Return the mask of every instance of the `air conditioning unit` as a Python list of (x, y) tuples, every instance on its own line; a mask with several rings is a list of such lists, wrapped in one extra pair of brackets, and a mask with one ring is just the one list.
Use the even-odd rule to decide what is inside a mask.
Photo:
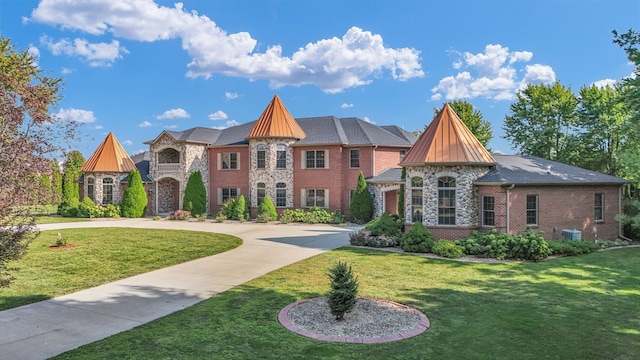
[(576, 241), (580, 241), (581, 239), (581, 231), (579, 231), (575, 229), (571, 230), (567, 229), (563, 229), (562, 234), (564, 240)]

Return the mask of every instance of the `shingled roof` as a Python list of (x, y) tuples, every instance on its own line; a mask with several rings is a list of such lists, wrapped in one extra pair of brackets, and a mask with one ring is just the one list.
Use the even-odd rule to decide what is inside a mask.
[(258, 138), (266, 138), (270, 137), (285, 138), (302, 139), (306, 137), (305, 133), (276, 94), (255, 124), (246, 137), (247, 139)]
[(449, 104), (445, 104), (428, 127), (421, 135), (400, 164), (402, 166), (431, 165), (492, 165), (497, 162), (460, 119)]
[(625, 179), (549, 160), (534, 156), (522, 155), (505, 155), (493, 154), (494, 157), (497, 161), (496, 167), (483, 176), (477, 179), (474, 183), (480, 185), (577, 185), (621, 185), (627, 183)]
[(105, 139), (91, 156), (85, 163), (81, 169), (82, 172), (128, 172), (136, 169), (136, 166), (111, 131)]

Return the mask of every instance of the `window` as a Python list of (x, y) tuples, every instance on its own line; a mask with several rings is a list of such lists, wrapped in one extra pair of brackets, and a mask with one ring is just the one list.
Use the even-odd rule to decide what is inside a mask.
[(238, 169), (238, 153), (222, 153), (221, 156), (221, 162), (222, 164), (221, 169), (225, 170), (234, 169)]
[(526, 225), (538, 225), (538, 195), (527, 195), (526, 200)]
[(102, 203), (105, 204), (112, 204), (113, 202), (113, 185), (114, 181), (113, 178), (105, 178), (102, 180), (103, 186), (103, 196)]
[(360, 150), (350, 150), (350, 168), (359, 168), (360, 166)]
[(286, 207), (287, 203), (287, 195), (286, 184), (284, 183), (277, 183), (276, 186), (276, 202), (275, 206), (278, 207)]
[(456, 221), (456, 179), (452, 177), (442, 177), (438, 179), (438, 225), (455, 225)]
[(325, 168), (325, 151), (323, 150), (314, 150), (310, 151), (306, 151), (306, 168)]
[(228, 200), (233, 198), (237, 198), (238, 196), (238, 189), (236, 188), (222, 188), (222, 203), (224, 203)]
[(595, 194), (595, 198), (594, 211), (595, 209), (594, 220), (597, 221), (604, 221), (604, 194), (602, 193), (597, 193)]
[(413, 177), (411, 180), (411, 206), (412, 222), (423, 222), (423, 179), (420, 177)]
[(483, 196), (482, 201), (482, 226), (495, 226), (495, 197), (491, 196)]
[(326, 207), (326, 203), (325, 196), (327, 191), (323, 189), (307, 189), (306, 192), (305, 203), (305, 207), (319, 207), (323, 208)]
[(262, 202), (266, 194), (266, 190), (265, 183), (259, 182), (261, 183), (257, 183), (257, 192), (256, 190), (257, 198), (257, 205), (259, 206)]
[(258, 144), (256, 150), (257, 148), (257, 168), (259, 169), (263, 169), (267, 166), (266, 165), (265, 145), (261, 144)]
[(406, 154), (406, 150), (399, 150), (399, 159), (401, 162), (404, 158)]
[(95, 179), (91, 177), (87, 179), (87, 195), (91, 200), (95, 202)]
[(277, 156), (276, 161), (276, 168), (281, 169), (285, 169), (286, 167), (286, 145), (282, 144), (278, 144), (276, 148), (276, 152)]

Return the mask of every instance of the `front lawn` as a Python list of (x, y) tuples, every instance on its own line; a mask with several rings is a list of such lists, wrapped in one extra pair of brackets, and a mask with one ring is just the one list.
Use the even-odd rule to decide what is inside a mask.
[(46, 215), (44, 216), (36, 216), (36, 224), (40, 225), (45, 224), (61, 223), (76, 222), (82, 222), (91, 221), (87, 218), (82, 218), (64, 217), (56, 215)]
[[(234, 236), (204, 232), (169, 230), (120, 228), (89, 228), (43, 231), (39, 237), (30, 244), (27, 255), (18, 261), (10, 263), (10, 267), (17, 267), (21, 270), (12, 272), (16, 278), (9, 288), (0, 288), (0, 310), (11, 308), (43, 300), (154, 270), (230, 250), (240, 245), (242, 240)], [(55, 244), (58, 238), (60, 232), (62, 239), (75, 247), (66, 249), (50, 249), (49, 246)]]
[[(175, 314), (61, 355), (63, 359), (87, 358), (120, 359), (164, 358), (181, 359), (538, 359), (635, 359), (640, 352), (640, 248), (628, 248), (540, 262), (489, 264), (465, 263), (358, 248), (341, 248), (289, 266), (237, 287)], [(338, 260), (349, 262), (360, 280), (360, 296), (388, 299), (416, 307), (429, 317), (432, 327), (425, 333), (407, 340), (373, 345), (333, 343), (313, 340), (289, 332), (278, 323), (277, 314), (285, 306), (297, 300), (323, 295), (328, 289), (327, 269)]]

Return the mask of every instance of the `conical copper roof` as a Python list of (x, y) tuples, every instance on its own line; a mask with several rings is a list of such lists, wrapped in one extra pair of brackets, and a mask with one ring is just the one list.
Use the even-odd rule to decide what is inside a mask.
[(431, 165), (495, 165), (496, 161), (460, 119), (448, 103), (442, 109), (408, 152), (400, 164), (402, 166)]
[(111, 131), (105, 139), (86, 162), (81, 169), (82, 172), (128, 172), (136, 169), (136, 166)]
[(270, 137), (285, 138), (304, 139), (306, 135), (300, 126), (289, 112), (276, 94), (255, 124), (247, 136), (247, 139), (254, 138), (263, 138)]

